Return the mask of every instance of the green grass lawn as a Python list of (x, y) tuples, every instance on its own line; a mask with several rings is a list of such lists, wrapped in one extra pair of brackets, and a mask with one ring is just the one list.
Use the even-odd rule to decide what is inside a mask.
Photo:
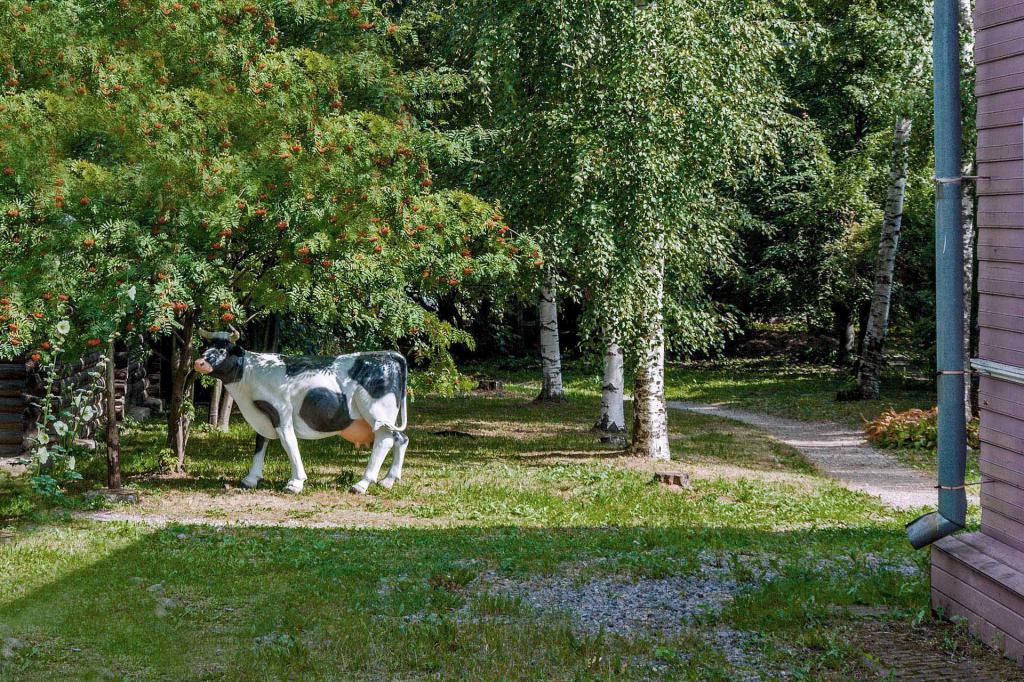
[(666, 375), (667, 394), (670, 399), (691, 400), (699, 402), (720, 403), (800, 420), (831, 421), (858, 427), (871, 420), (890, 407), (898, 411), (914, 408), (931, 408), (935, 403), (934, 384), (920, 377), (887, 374), (883, 379), (880, 400), (842, 402), (834, 400), (838, 392), (851, 386), (850, 371), (817, 365), (783, 364), (776, 360), (754, 359), (736, 359), (703, 364), (697, 363), (669, 367)]
[[(528, 402), (536, 387), (513, 377), (503, 397), (419, 398), (410, 407), (410, 447), (402, 485), (358, 498), (345, 492), (364, 467), (366, 454), (334, 440), (301, 443), (310, 481), (300, 498), (277, 493), (288, 475), (284, 454), (272, 444), (261, 489), (243, 492), (232, 488), (247, 469), (253, 439), (247, 426), (236, 421), (230, 433), (197, 432), (189, 444), (189, 478), (159, 476), (162, 441), (159, 425), (144, 425), (125, 435), (125, 470), (144, 498), (140, 507), (107, 509), (161, 523), (96, 522), (56, 511), (29, 514), (0, 532), (0, 679), (658, 679), (733, 680), (754, 669), (765, 677), (845, 680), (867, 674), (856, 630), (874, 626), (855, 617), (866, 608), (891, 626), (910, 630), (915, 617), (976, 656), (958, 629), (927, 624), (926, 553), (911, 551), (902, 527), (914, 515), (897, 513), (816, 475), (799, 454), (752, 429), (714, 418), (672, 413), (673, 467), (690, 475), (689, 490), (654, 485), (649, 465), (624, 458), (589, 432), (599, 404), (597, 378), (569, 376), (569, 402), (545, 406)], [(622, 628), (593, 602), (602, 590), (628, 594), (651, 606), (653, 627)], [(678, 397), (691, 390), (672, 382)]]

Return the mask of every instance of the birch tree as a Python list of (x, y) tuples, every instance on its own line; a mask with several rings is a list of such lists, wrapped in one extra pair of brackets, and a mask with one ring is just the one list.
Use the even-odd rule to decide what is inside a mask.
[(557, 304), (555, 286), (549, 278), (540, 288), (538, 308), (539, 321), (540, 350), (542, 365), (542, 387), (537, 401), (560, 401), (564, 399), (562, 376)]
[(529, 230), (553, 256), (566, 281), (583, 299), (582, 335), (598, 340), (609, 333), (623, 350), (626, 362), (636, 367), (637, 409), (630, 451), (639, 456), (667, 458), (663, 371), (667, 337), (677, 352), (718, 340), (713, 321), (715, 310), (703, 289), (712, 272), (729, 266), (735, 208), (727, 199), (740, 171), (755, 170), (774, 149), (774, 131), (782, 117), (782, 99), (774, 68), (787, 27), (771, 1), (667, 0), (655, 4), (628, 0), (538, 1), (438, 0), (420, 7), (425, 22), (438, 24), (426, 42), (444, 49), (478, 86), (475, 99), (464, 115), (489, 132), (480, 145), (480, 163), (468, 170), (475, 190), (504, 205), (511, 223)]
[(608, 340), (603, 357), (602, 400), (599, 416), (593, 428), (612, 437), (622, 438), (623, 444), (625, 431), (624, 398), (624, 358), (622, 348), (613, 340)]
[(858, 373), (858, 387), (861, 398), (875, 399), (879, 397), (881, 373), (883, 368), (883, 350), (888, 324), (896, 258), (903, 212), (908, 164), (908, 146), (910, 141), (911, 121), (906, 118), (899, 118), (895, 125), (893, 136), (890, 181), (878, 249), (870, 311), (865, 330), (862, 355)]

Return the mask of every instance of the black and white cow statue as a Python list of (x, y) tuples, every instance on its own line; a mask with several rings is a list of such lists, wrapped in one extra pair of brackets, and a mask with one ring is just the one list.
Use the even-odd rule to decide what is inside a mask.
[(398, 352), (367, 352), (331, 357), (291, 356), (251, 352), (238, 345), (238, 332), (199, 332), (209, 343), (194, 364), (195, 371), (221, 380), (246, 420), (256, 432), (255, 455), (249, 472), (240, 483), (245, 487), (253, 489), (261, 479), (268, 440), (279, 439), (290, 461), (291, 477), (283, 490), (292, 493), (301, 493), (306, 478), (297, 439), (317, 439), (339, 436), (358, 446), (372, 445), (370, 459), (362, 479), (351, 488), (351, 492), (364, 493), (377, 478), (387, 453), (394, 447), (393, 461), (387, 476), (378, 483), (389, 489), (400, 479), (408, 440), (404, 433), (407, 423), (406, 395), (407, 383), (407, 362)]

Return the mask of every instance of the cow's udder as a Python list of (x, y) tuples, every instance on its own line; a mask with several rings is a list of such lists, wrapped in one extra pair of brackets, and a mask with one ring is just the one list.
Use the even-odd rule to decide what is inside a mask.
[(374, 439), (374, 434), (370, 424), (366, 421), (361, 419), (357, 419), (344, 429), (338, 433), (348, 441), (356, 445), (361, 445), (368, 446), (372, 444)]

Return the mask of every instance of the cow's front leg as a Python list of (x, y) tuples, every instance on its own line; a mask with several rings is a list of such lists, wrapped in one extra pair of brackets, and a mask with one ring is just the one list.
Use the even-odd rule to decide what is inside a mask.
[(363, 478), (349, 489), (352, 492), (361, 494), (366, 492), (371, 484), (375, 482), (385, 458), (395, 441), (391, 430), (387, 427), (380, 427), (374, 433), (374, 439), (371, 456)]
[(246, 488), (255, 488), (262, 477), (265, 456), (268, 445), (268, 439), (257, 433), (256, 437), (255, 452), (249, 474), (241, 480), (241, 485)]
[(300, 455), (297, 439), (289, 420), (277, 429), (283, 447), (289, 459), (291, 466), (291, 477), (284, 489), (285, 492), (296, 493), (302, 492), (306, 476)]

